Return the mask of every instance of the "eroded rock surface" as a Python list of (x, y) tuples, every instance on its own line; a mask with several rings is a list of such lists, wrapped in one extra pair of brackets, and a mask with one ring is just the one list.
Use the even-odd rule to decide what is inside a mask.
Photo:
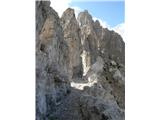
[(64, 40), (64, 36), (62, 28), (60, 24), (60, 18), (59, 18), (57, 13), (51, 8), (50, 7), (50, 2), (46, 1), (37, 1), (36, 4), (36, 26), (37, 30), (36, 43), (36, 119), (39, 120), (46, 119), (54, 109), (57, 104), (62, 100), (67, 93), (69, 86), (68, 73), (67, 69), (68, 63), (68, 56), (67, 58), (68, 51), (68, 47)]
[(82, 61), (80, 56), (82, 52), (82, 49), (80, 35), (80, 30), (77, 20), (76, 21), (74, 10), (70, 8), (68, 8), (63, 14), (61, 20), (61, 24), (63, 28), (64, 34), (64, 39), (66, 42), (68, 46), (69, 50), (69, 55), (68, 53), (69, 61), (69, 70), (71, 78), (82, 77), (83, 72), (82, 65)]
[(97, 47), (98, 49), (98, 43), (97, 39), (98, 39), (95, 32), (94, 28), (93, 24), (94, 26), (94, 21), (92, 20), (92, 16), (89, 14), (87, 10), (86, 10), (83, 12), (79, 13), (77, 20), (79, 24), (79, 26), (81, 30), (81, 42), (83, 50), (82, 57), (83, 62), (84, 74), (86, 74), (86, 73), (94, 62), (95, 62), (98, 54)]
[(125, 52), (125, 45), (120, 35), (115, 32), (102, 27), (98, 21), (93, 21), (91, 16), (87, 10), (80, 12), (76, 20), (74, 9), (68, 8), (63, 14), (60, 19), (58, 15), (54, 9), (50, 7), (50, 1), (36, 1), (36, 120), (124, 120), (125, 116)]

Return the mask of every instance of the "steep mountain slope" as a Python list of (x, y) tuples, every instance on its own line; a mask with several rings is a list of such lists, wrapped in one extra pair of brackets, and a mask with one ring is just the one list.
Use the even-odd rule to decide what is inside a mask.
[(124, 82), (125, 74), (125, 45), (120, 35), (113, 31), (109, 31), (107, 28), (103, 28), (98, 21), (93, 21), (91, 16), (87, 10), (80, 13), (76, 20), (74, 9), (68, 8), (63, 14), (61, 18), (60, 18), (55, 10), (50, 7), (50, 1), (36, 1), (36, 120), (124, 120), (125, 106), (125, 80)]

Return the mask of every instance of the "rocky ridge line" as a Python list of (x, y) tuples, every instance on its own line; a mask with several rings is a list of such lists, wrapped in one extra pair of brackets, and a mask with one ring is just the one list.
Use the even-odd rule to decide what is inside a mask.
[(76, 20), (74, 9), (68, 8), (63, 14), (61, 18), (60, 18), (55, 10), (50, 7), (50, 1), (36, 1), (36, 120), (124, 120), (125, 106), (125, 80), (124, 82), (125, 74), (125, 45), (120, 35), (113, 31), (109, 31), (107, 28), (103, 28), (98, 21), (93, 21), (91, 16), (87, 10), (80, 12)]

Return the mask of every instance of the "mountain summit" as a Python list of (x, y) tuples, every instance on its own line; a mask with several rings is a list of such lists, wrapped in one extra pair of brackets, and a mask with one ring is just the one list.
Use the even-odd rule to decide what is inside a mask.
[(74, 9), (68, 8), (63, 14), (61, 18), (59, 17), (57, 13), (54, 9), (50, 7), (50, 1), (36, 1), (36, 120), (124, 120), (125, 116), (125, 44), (121, 36), (117, 33), (101, 26), (98, 20), (97, 21), (93, 21), (92, 17), (87, 10), (80, 12), (76, 20)]

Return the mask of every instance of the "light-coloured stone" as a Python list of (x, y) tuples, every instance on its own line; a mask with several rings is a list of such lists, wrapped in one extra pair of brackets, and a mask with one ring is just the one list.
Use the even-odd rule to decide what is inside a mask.
[(50, 7), (50, 1), (36, 1), (36, 120), (51, 120), (49, 119), (61, 120), (124, 120), (124, 106), (125, 101), (124, 97), (125, 93), (124, 85), (124, 67), (125, 69), (124, 49), (125, 45), (120, 35), (101, 26), (98, 20), (97, 21), (93, 21), (91, 16), (87, 10), (79, 14), (77, 20), (75, 17), (74, 9), (68, 8), (63, 14), (61, 18), (60, 18), (55, 10)]
[(114, 79), (117, 80), (122, 80), (122, 76), (120, 71), (118, 70), (116, 70), (113, 76)]
[[(71, 78), (80, 77), (81, 77), (83, 73), (82, 66), (82, 60), (80, 54), (81, 56), (82, 50), (80, 35), (80, 31), (78, 23), (75, 17), (75, 14), (73, 9), (69, 8), (63, 13), (63, 14), (61, 18), (61, 24), (63, 28), (64, 34), (64, 39), (66, 42), (68, 46), (69, 50), (68, 54), (69, 58), (69, 73), (71, 77)], [(72, 31), (74, 32), (71, 32)]]

